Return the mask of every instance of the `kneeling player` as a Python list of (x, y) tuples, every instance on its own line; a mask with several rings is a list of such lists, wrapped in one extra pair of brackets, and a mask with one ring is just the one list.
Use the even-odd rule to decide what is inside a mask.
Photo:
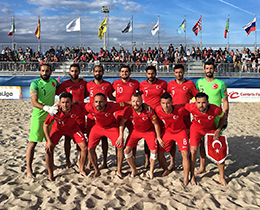
[[(68, 136), (73, 139), (75, 143), (77, 143), (81, 150), (80, 155), (79, 168), (80, 166), (80, 175), (87, 176), (84, 170), (84, 166), (86, 161), (87, 153), (87, 144), (84, 135), (78, 125), (78, 121), (81, 117), (82, 113), (84, 109), (84, 104), (81, 106), (77, 104), (73, 104), (72, 99), (72, 94), (68, 93), (69, 92), (65, 92), (60, 95), (60, 105), (58, 113), (53, 116), (48, 115), (43, 126), (43, 129), (47, 140), (45, 149), (46, 153), (46, 162), (49, 175), (49, 180), (53, 182), (53, 164), (54, 166), (53, 156), (54, 148), (60, 139), (63, 135)], [(50, 133), (48, 126), (54, 121), (52, 128)]]

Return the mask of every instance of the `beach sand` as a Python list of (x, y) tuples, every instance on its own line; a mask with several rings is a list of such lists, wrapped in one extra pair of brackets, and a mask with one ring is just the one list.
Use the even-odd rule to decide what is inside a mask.
[[(234, 103), (230, 104), (229, 124), (227, 129), (224, 133), (228, 138), (230, 153), (226, 161), (225, 173), (229, 184), (225, 187), (218, 184), (218, 166), (207, 159), (207, 172), (197, 176), (198, 185), (193, 187), (190, 183), (185, 189), (182, 184), (183, 174), (181, 167), (181, 155), (177, 151), (176, 158), (177, 169), (172, 171), (167, 177), (160, 177), (162, 170), (158, 168), (157, 161), (154, 180), (150, 180), (146, 175), (147, 170), (143, 168), (144, 159), (143, 148), (143, 141), (139, 142), (136, 161), (140, 173), (136, 178), (131, 178), (129, 165), (124, 160), (123, 167), (124, 178), (120, 179), (115, 175), (116, 167), (115, 150), (110, 143), (108, 161), (109, 169), (101, 169), (102, 176), (93, 179), (93, 170), (88, 172), (88, 177), (84, 178), (78, 174), (78, 169), (74, 163), (70, 169), (54, 170), (55, 182), (48, 181), (45, 159), (44, 143), (39, 143), (36, 147), (33, 168), (36, 178), (30, 179), (26, 177), (26, 162), (25, 157), (30, 126), (30, 117), (33, 109), (30, 101), (20, 101), (0, 100), (0, 107), (1, 111), (0, 120), (0, 209), (119, 209), (246, 209), (260, 209), (260, 127), (259, 123), (260, 111), (260, 103)], [(55, 149), (55, 164), (64, 167), (65, 163), (65, 158), (63, 146), (63, 140), (61, 140)], [(72, 143), (72, 150), (71, 160), (76, 161), (75, 147)], [(97, 148), (99, 164), (102, 160), (100, 144)], [(167, 158), (169, 163), (169, 154)]]

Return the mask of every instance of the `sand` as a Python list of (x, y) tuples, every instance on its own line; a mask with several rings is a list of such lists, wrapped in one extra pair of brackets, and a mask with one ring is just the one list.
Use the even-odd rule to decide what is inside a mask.
[[(78, 174), (78, 169), (74, 163), (70, 169), (61, 169), (54, 172), (55, 182), (48, 181), (46, 167), (44, 149), (45, 143), (39, 143), (36, 147), (33, 169), (36, 175), (35, 179), (26, 178), (26, 163), (25, 156), (28, 140), (32, 107), (30, 101), (18, 101), (0, 100), (0, 107), (1, 111), (0, 120), (0, 209), (119, 209), (251, 209), (260, 209), (260, 203), (260, 128), (259, 122), (260, 108), (260, 103), (230, 103), (229, 125), (225, 133), (228, 137), (230, 153), (227, 159), (225, 172), (228, 184), (225, 188), (217, 183), (218, 177), (217, 165), (207, 159), (207, 173), (197, 176), (198, 186), (193, 186), (189, 184), (185, 189), (182, 184), (183, 174), (181, 167), (181, 155), (177, 151), (176, 160), (177, 169), (173, 171), (166, 177), (160, 177), (162, 171), (156, 163), (155, 178), (151, 181), (146, 175), (147, 170), (143, 168), (144, 158), (142, 141), (139, 144), (137, 154), (137, 164), (140, 174), (134, 178), (130, 178), (130, 169), (125, 160), (123, 166), (124, 179), (120, 180), (115, 174), (116, 167), (115, 150), (110, 144), (108, 161), (109, 169), (101, 169), (102, 176), (93, 179), (93, 170), (88, 172), (88, 177), (84, 178)], [(65, 159), (62, 139), (55, 150), (55, 164), (65, 167)], [(102, 159), (100, 145), (97, 149), (99, 163)], [(72, 144), (72, 160), (75, 161), (75, 146)], [(170, 157), (166, 154), (168, 162)]]

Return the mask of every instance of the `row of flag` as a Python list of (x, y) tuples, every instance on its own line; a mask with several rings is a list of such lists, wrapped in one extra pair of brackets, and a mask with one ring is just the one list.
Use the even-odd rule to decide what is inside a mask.
[[(69, 32), (76, 31), (80, 31), (81, 29), (80, 21), (80, 17), (76, 18), (66, 25), (66, 31)], [(256, 30), (256, 16), (253, 20), (244, 26), (243, 25), (243, 29), (246, 31), (247, 35), (251, 34), (249, 33)], [(102, 22), (99, 27), (98, 33), (98, 37), (102, 40), (103, 36), (107, 29), (107, 18), (105, 18)], [(193, 27), (192, 30), (196, 36), (201, 30), (202, 21), (201, 20), (201, 16), (199, 19)], [(186, 32), (186, 19), (184, 19), (180, 25), (177, 30), (177, 33), (181, 34)], [(131, 19), (126, 26), (122, 31), (122, 33), (127, 33), (131, 31), (132, 31), (132, 19)], [(15, 29), (14, 15), (12, 19), (11, 29), (9, 33), (8, 32), (8, 36), (13, 36)], [(157, 22), (154, 26), (151, 31), (152, 35), (155, 35), (159, 30), (159, 18)], [(40, 18), (38, 18), (38, 24), (36, 29), (35, 34), (36, 35), (38, 40), (40, 39), (40, 26), (41, 26), (40, 22)], [(227, 34), (229, 31), (229, 17), (228, 17), (226, 25), (224, 34), (224, 38), (227, 38)]]

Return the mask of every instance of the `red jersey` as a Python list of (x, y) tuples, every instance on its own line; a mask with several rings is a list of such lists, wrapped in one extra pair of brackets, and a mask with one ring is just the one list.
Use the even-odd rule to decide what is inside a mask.
[(63, 92), (68, 92), (72, 94), (73, 96), (73, 101), (79, 101), (84, 102), (84, 100), (87, 90), (87, 82), (82, 79), (80, 79), (78, 83), (73, 83), (70, 79), (61, 83), (58, 87), (56, 91), (57, 96)]
[(137, 114), (132, 107), (128, 107), (130, 108), (127, 108), (123, 116), (124, 119), (128, 119), (132, 122), (134, 129), (135, 130), (139, 132), (145, 132), (153, 128), (154, 126), (152, 122), (153, 121), (157, 118), (153, 110), (152, 113), (147, 113), (147, 112), (143, 107), (143, 112), (142, 110), (141, 114)]
[(156, 106), (160, 104), (160, 98), (162, 94), (166, 91), (167, 86), (167, 82), (163, 80), (159, 79), (157, 79), (157, 81), (153, 84), (149, 84), (147, 81), (147, 80), (141, 82), (140, 85), (139, 90), (143, 93), (142, 96), (144, 102), (149, 105), (154, 109)]
[(84, 104), (82, 103), (78, 104), (73, 104), (69, 113), (68, 114), (64, 114), (61, 110), (61, 108), (60, 107), (58, 113), (52, 116), (49, 114), (46, 119), (45, 122), (47, 125), (52, 125), (50, 124), (54, 121), (52, 128), (57, 128), (62, 131), (72, 130), (79, 126), (78, 125), (78, 124), (82, 117), (84, 109)]
[(173, 104), (180, 104), (189, 103), (191, 98), (197, 94), (198, 92), (193, 82), (189, 80), (185, 80), (182, 84), (178, 84), (176, 81), (177, 80), (173, 80), (169, 82), (167, 86), (167, 92), (171, 94), (173, 102)]
[(186, 127), (183, 120), (183, 116), (184, 116), (190, 113), (186, 110), (185, 110), (183, 105), (177, 105), (173, 106), (173, 110), (172, 113), (168, 114), (165, 113), (161, 105), (160, 105), (155, 108), (155, 111), (158, 117), (163, 123), (166, 130), (171, 132), (172, 133), (177, 133), (184, 129), (186, 129)]
[(116, 95), (116, 102), (124, 102), (129, 101), (131, 100), (131, 96), (139, 89), (139, 82), (136, 80), (132, 79), (131, 78), (129, 82), (124, 82), (120, 79), (114, 81), (112, 85), (115, 91)]
[(104, 128), (110, 127), (116, 124), (117, 121), (114, 116), (114, 112), (120, 110), (124, 109), (127, 105), (126, 103), (121, 103), (107, 102), (107, 105), (104, 111), (100, 112), (94, 107), (93, 103), (86, 103), (85, 106), (85, 110), (90, 113), (88, 114), (94, 119), (96, 124)]
[(113, 93), (113, 89), (111, 83), (107, 81), (103, 80), (103, 81), (101, 84), (97, 84), (93, 81), (91, 81), (87, 83), (87, 90), (89, 93), (90, 104), (91, 103), (93, 103), (95, 94), (99, 93), (103, 93), (106, 97), (107, 99), (108, 93)]
[(216, 129), (216, 125), (214, 121), (217, 115), (219, 118), (223, 118), (224, 117), (224, 113), (221, 108), (213, 104), (209, 104), (209, 107), (207, 113), (204, 114), (199, 111), (196, 105), (196, 103), (192, 103), (188, 104), (185, 104), (185, 109), (189, 111), (193, 116), (192, 126), (196, 127), (197, 129), (206, 130), (214, 130)]

